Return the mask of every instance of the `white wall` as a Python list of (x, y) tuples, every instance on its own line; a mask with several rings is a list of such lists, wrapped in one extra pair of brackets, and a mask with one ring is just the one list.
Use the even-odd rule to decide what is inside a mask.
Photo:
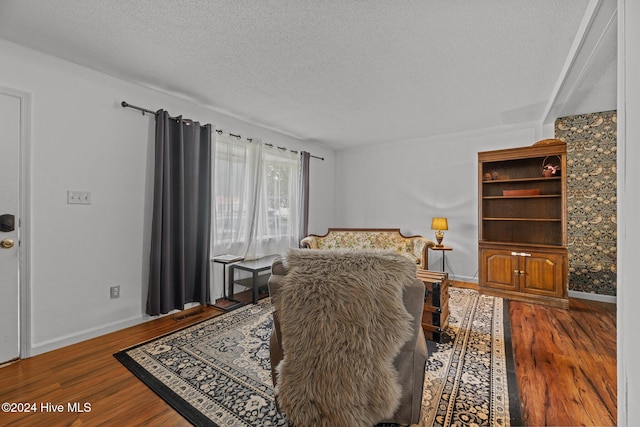
[[(166, 108), (172, 115), (180, 114), (203, 123), (209, 122), (222, 129), (294, 149), (305, 149), (326, 160), (311, 159), (311, 226), (322, 228), (333, 222), (334, 152), (319, 146), (308, 144), (222, 115), (184, 100), (115, 78), (0, 40), (0, 85), (29, 93), (32, 97), (31, 126), (31, 240), (30, 301), (31, 335), (29, 355), (34, 355), (144, 320), (152, 196), (154, 117), (120, 107), (121, 100), (150, 109)], [(92, 205), (67, 205), (66, 190), (84, 190), (92, 192)], [(109, 299), (109, 287), (116, 284), (121, 286), (119, 299)]]
[(640, 28), (637, 23), (640, 19), (640, 2), (633, 0), (619, 0), (618, 77), (618, 115), (619, 119), (618, 138), (619, 155), (618, 160), (618, 251), (619, 255), (618, 270), (617, 316), (618, 320), (617, 336), (618, 350), (618, 422), (620, 426), (640, 426), (640, 366), (637, 362), (640, 349), (637, 330), (640, 323), (640, 310), (636, 309), (640, 297), (638, 256), (640, 252), (640, 228), (637, 221), (640, 216), (640, 192), (637, 187), (640, 180), (640, 99)]
[[(477, 281), (478, 201), (477, 152), (498, 149), (530, 145), (540, 139), (541, 129), (540, 124), (524, 124), (468, 133), (449, 134), (445, 136), (339, 151), (336, 155), (337, 180), (335, 226), (346, 227), (399, 227), (404, 235), (421, 235), (435, 241), (434, 232), (430, 229), (432, 217), (448, 217), (449, 230), (445, 232), (444, 243), (455, 250), (446, 254), (447, 270), (458, 280)], [(429, 268), (439, 270), (442, 266), (441, 253), (429, 252)]]

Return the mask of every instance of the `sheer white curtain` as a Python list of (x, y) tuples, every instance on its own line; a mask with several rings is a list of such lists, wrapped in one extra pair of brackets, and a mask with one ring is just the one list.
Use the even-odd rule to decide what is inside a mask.
[(262, 144), (241, 141), (234, 137), (214, 133), (213, 189), (212, 226), (212, 255), (231, 254), (246, 256), (251, 241), (253, 237), (253, 224), (257, 203), (259, 180), (259, 172)]
[(259, 172), (259, 182), (255, 227), (255, 236), (252, 240), (247, 256), (249, 258), (258, 258), (272, 254), (285, 254), (289, 248), (298, 248), (300, 238), (299, 234), (301, 218), (301, 196), (300, 185), (301, 167), (300, 154), (273, 147), (265, 146), (261, 152), (261, 165)]
[(254, 259), (273, 254), (284, 254), (290, 248), (298, 248), (301, 216), (301, 194), (300, 187), (301, 163), (299, 154), (266, 145), (259, 141), (248, 142), (231, 136), (214, 133), (214, 159), (212, 253), (216, 255), (229, 253), (243, 256), (247, 259)]

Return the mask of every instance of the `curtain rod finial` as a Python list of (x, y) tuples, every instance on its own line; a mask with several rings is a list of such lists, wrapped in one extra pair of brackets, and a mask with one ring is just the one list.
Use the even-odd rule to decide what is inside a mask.
[(128, 107), (129, 104), (125, 101), (122, 101), (121, 104), (122, 107), (124, 108)]

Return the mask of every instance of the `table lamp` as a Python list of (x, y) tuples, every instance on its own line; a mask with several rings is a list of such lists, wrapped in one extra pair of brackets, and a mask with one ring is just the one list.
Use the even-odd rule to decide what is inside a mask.
[(443, 246), (442, 243), (444, 236), (443, 230), (448, 230), (448, 223), (447, 218), (437, 218), (433, 217), (432, 220), (431, 229), (436, 231), (435, 235), (437, 242), (437, 246)]

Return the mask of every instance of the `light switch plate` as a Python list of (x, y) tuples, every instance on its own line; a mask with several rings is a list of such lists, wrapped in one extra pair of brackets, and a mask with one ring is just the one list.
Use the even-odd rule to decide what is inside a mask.
[(67, 190), (67, 204), (80, 204), (91, 205), (91, 193), (87, 191), (77, 191)]

